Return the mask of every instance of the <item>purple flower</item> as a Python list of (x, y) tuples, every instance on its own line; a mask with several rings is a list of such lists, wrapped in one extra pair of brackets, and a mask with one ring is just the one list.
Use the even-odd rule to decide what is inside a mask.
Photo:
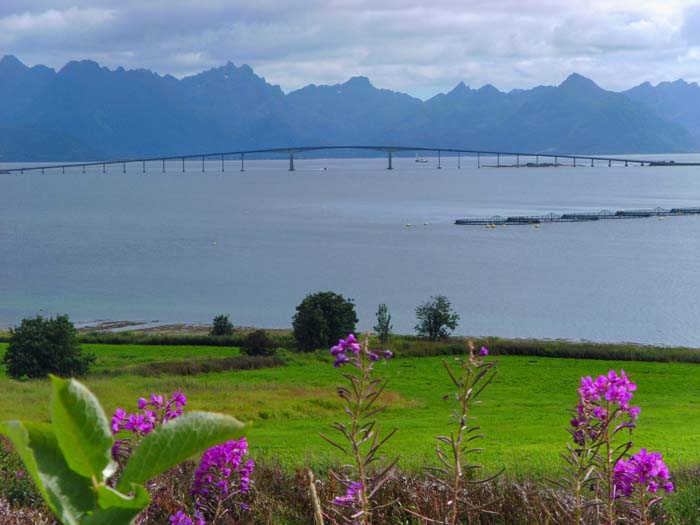
[(244, 461), (244, 457), (248, 454), (248, 445), (245, 437), (238, 440), (233, 440), (209, 449), (205, 452), (195, 473), (195, 479), (191, 493), (198, 500), (216, 498), (222, 500), (233, 494), (247, 492), (250, 487), (250, 477), (255, 465), (253, 460)]
[(393, 357), (393, 352), (390, 350), (385, 350), (384, 352), (384, 356), (387, 360), (388, 359)]
[(488, 348), (482, 346), (479, 352), (479, 356), (487, 356), (489, 355), (489, 351)]
[(374, 362), (378, 360), (379, 360), (379, 356), (375, 353), (374, 352), (370, 352), (369, 356), (371, 361)]
[(337, 358), (334, 362), (334, 367), (337, 368), (349, 362), (351, 360), (343, 353), (342, 353), (337, 356)]
[(125, 421), (127, 417), (127, 413), (121, 408), (117, 408), (112, 418), (111, 425), (111, 429), (113, 434), (117, 434), (124, 426)]
[(589, 376), (581, 378), (581, 385), (578, 392), (581, 403), (584, 407), (589, 408), (596, 419), (602, 420), (608, 417), (610, 411), (599, 404), (603, 400), (613, 408), (618, 408), (622, 412), (628, 414), (631, 420), (636, 419), (640, 411), (639, 407), (630, 407), (629, 403), (637, 386), (629, 380), (625, 372), (621, 370), (619, 376), (614, 370), (610, 370), (607, 375), (602, 375), (594, 380)]
[(177, 511), (176, 515), (171, 515), (169, 518), (171, 525), (193, 525), (193, 521), (182, 511)]
[(359, 498), (359, 492), (362, 488), (362, 482), (350, 482), (347, 487), (345, 495), (336, 497), (334, 498), (333, 503), (338, 505), (345, 506), (351, 506), (355, 504)]
[(614, 480), (616, 492), (616, 497), (629, 496), (640, 486), (650, 493), (656, 493), (660, 487), (669, 494), (674, 490), (673, 484), (669, 479), (668, 469), (663, 460), (661, 453), (654, 452), (650, 453), (643, 447), (640, 452), (627, 459), (620, 459), (614, 467)]

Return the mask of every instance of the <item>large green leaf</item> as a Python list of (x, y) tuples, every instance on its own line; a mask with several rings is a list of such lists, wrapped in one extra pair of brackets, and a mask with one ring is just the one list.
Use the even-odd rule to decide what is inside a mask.
[(95, 496), (91, 488), (91, 481), (70, 469), (58, 444), (55, 434), (49, 425), (11, 421), (0, 426), (0, 431), (8, 437), (23, 461), (28, 471), (48, 505), (60, 521), (65, 525), (78, 525), (86, 513), (94, 509), (96, 504)]
[(129, 497), (107, 486), (101, 485), (97, 489), (99, 509), (93, 514), (84, 518), (81, 522), (81, 525), (127, 525), (131, 523), (138, 514), (148, 506), (150, 499), (147, 491), (142, 486), (134, 486), (135, 492), (134, 497)]
[(175, 466), (181, 462), (213, 446), (241, 436), (244, 425), (234, 418), (218, 414), (199, 412), (191, 412), (160, 426), (144, 438), (129, 460), (123, 472), (118, 485), (119, 490), (124, 492), (129, 490), (132, 483), (143, 484), (157, 475)]
[(100, 482), (115, 471), (115, 466), (111, 458), (111, 449), (113, 442), (108, 420), (99, 402), (87, 388), (75, 380), (66, 380), (52, 376), (53, 393), (51, 403), (51, 413), (54, 431), (60, 447), (70, 468), (81, 475)]

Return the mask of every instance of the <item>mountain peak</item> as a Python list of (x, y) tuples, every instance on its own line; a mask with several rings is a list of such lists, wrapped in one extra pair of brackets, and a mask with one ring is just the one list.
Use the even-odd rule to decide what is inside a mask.
[(364, 88), (371, 87), (375, 87), (371, 83), (368, 77), (362, 76), (353, 76), (342, 85), (346, 87)]
[(21, 62), (18, 58), (13, 55), (4, 55), (0, 60), (0, 69), (4, 70), (8, 70), (12, 72), (16, 72), (21, 71), (28, 69), (26, 65)]
[(580, 91), (581, 90), (602, 90), (595, 82), (588, 78), (584, 76), (577, 73), (572, 73), (558, 86), (561, 88)]
[(460, 81), (452, 90), (448, 92), (448, 94), (453, 95), (469, 93), (471, 91), (469, 87), (462, 81)]

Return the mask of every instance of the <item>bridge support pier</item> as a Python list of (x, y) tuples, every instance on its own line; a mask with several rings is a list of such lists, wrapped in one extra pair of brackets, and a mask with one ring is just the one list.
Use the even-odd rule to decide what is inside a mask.
[(202, 172), (205, 172), (205, 158), (203, 155), (201, 159), (202, 167)]
[(555, 167), (558, 167), (558, 157), (555, 156)]
[(126, 169), (125, 171), (126, 164), (125, 162), (121, 163), (123, 164), (123, 174), (125, 174), (125, 173)]
[(387, 170), (393, 170), (392, 159), (392, 153), (390, 150), (388, 153), (388, 163)]
[(461, 169), (461, 154), (462, 153), (458, 152), (458, 169)]
[(145, 161), (146, 160), (142, 161), (142, 173), (146, 174), (146, 165)]
[(224, 156), (222, 153), (221, 158), (221, 172), (223, 173), (225, 170), (225, 166), (224, 161), (225, 163)]
[(576, 157), (574, 157), (573, 160), (573, 166), (574, 168), (577, 167), (576, 162)]
[(609, 160), (608, 167), (611, 167), (612, 163), (611, 165), (611, 160)]
[(163, 159), (162, 164), (162, 173), (165, 173), (165, 159)]
[(294, 157), (293, 153), (289, 153), (289, 171), (295, 171), (294, 161)]
[(185, 159), (183, 156), (182, 161), (182, 173), (185, 173)]
[(65, 174), (65, 167), (63, 167), (62, 170), (62, 174)]
[(438, 164), (437, 169), (442, 169), (441, 164), (441, 152), (442, 151), (438, 150)]
[(594, 159), (591, 159), (591, 167), (594, 167)]
[(538, 156), (537, 154), (536, 159), (535, 167), (539, 167), (539, 154)]
[(519, 154), (516, 154), (516, 168), (519, 168)]
[(240, 156), (240, 165), (241, 163), (240, 171), (243, 172), (245, 171), (244, 162), (244, 156), (242, 153)]
[(480, 160), (480, 152), (477, 152), (477, 168), (480, 168), (481, 167)]
[(625, 161), (625, 167), (628, 167), (628, 161)]
[(500, 153), (497, 153), (497, 167), (500, 168)]

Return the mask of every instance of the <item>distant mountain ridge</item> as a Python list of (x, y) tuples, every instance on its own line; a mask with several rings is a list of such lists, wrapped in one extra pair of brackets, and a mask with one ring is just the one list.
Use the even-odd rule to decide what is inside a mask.
[[(655, 87), (645, 83), (624, 93), (607, 92), (582, 75), (572, 74), (558, 86), (543, 86), (504, 93), (489, 84), (475, 90), (460, 82), (453, 90), (423, 101), (400, 92), (377, 88), (365, 77), (355, 77), (336, 85), (310, 85), (287, 94), (258, 75), (248, 65), (236, 66), (231, 63), (181, 79), (144, 70), (107, 69), (90, 60), (70, 62), (58, 71), (42, 66), (28, 67), (9, 54), (0, 60), (0, 161), (83, 160), (181, 154), (302, 145), (376, 144), (592, 154), (678, 152), (697, 151), (700, 139), (700, 88), (695, 84), (662, 83)], [(691, 108), (682, 101), (694, 101)]]

